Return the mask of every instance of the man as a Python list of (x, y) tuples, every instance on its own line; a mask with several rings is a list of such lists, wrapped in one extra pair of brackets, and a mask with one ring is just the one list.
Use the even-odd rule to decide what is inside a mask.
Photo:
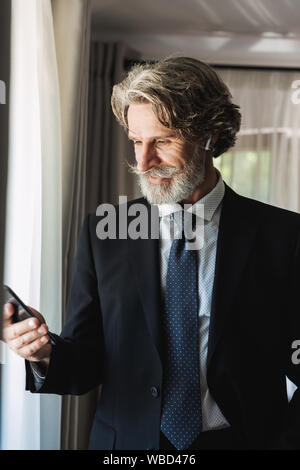
[[(113, 88), (112, 109), (134, 144), (137, 166), (130, 169), (137, 173), (144, 197), (128, 203), (128, 229), (133, 217), (133, 206), (138, 203), (147, 209), (148, 220), (153, 221), (150, 209), (157, 208), (159, 216), (159, 237), (130, 237), (99, 237), (99, 223), (104, 218), (90, 213), (86, 218), (81, 231), (67, 310), (67, 323), (53, 345), (48, 344), (47, 326), (41, 316), (42, 327), (27, 320), (16, 325), (11, 323), (12, 307), (5, 315), (4, 338), (12, 349), (26, 359), (26, 389), (39, 393), (82, 394), (102, 383), (102, 391), (90, 438), (89, 449), (241, 449), (300, 448), (300, 405), (298, 389), (289, 404), (286, 392), (286, 375), (299, 387), (300, 367), (293, 358), (295, 341), (300, 340), (300, 319), (296, 299), (300, 265), (300, 216), (238, 195), (225, 184), (213, 165), (213, 160), (234, 145), (235, 137), (240, 125), (240, 114), (226, 86), (209, 66), (194, 59), (179, 57), (134, 67), (121, 84)], [(200, 222), (205, 234), (199, 249), (187, 249), (188, 240), (182, 226), (182, 214), (189, 214), (194, 224)], [(121, 205), (116, 207), (117, 215), (123, 210)], [(201, 238), (201, 232), (195, 232), (195, 238)]]

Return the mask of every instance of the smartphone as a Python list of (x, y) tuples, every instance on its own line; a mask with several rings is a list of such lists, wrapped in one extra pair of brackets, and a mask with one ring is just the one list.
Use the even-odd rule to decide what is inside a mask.
[[(14, 323), (17, 322), (22, 321), (28, 318), (32, 317), (37, 318), (37, 317), (24, 303), (10, 287), (6, 285), (3, 285), (4, 289), (8, 292), (13, 299), (7, 299), (6, 302), (8, 302), (8, 301), (14, 305), (14, 313), (12, 318)], [(55, 339), (53, 335), (48, 331), (48, 335), (50, 339), (49, 343), (54, 344), (55, 344)]]

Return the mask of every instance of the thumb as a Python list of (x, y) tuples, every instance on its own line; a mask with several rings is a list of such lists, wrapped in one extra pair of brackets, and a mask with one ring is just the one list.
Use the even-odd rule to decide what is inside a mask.
[(8, 326), (8, 325), (13, 323), (13, 316), (16, 311), (17, 313), (17, 306), (14, 301), (10, 299), (10, 300), (5, 303), (3, 307), (3, 321), (4, 325), (2, 326)]

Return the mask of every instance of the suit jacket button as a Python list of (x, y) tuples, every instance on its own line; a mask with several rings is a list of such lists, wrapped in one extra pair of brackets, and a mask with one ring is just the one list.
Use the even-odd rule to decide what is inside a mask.
[(153, 397), (156, 398), (159, 396), (159, 391), (158, 387), (152, 386), (150, 390)]

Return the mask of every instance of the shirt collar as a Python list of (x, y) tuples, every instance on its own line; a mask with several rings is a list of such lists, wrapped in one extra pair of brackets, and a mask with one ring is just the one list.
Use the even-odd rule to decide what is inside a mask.
[[(187, 211), (197, 214), (197, 205), (204, 205), (204, 219), (210, 221), (221, 202), (223, 198), (225, 191), (225, 185), (220, 172), (215, 168), (218, 177), (218, 181), (215, 187), (207, 194), (202, 198), (192, 205)], [(168, 204), (154, 204), (158, 207), (159, 213), (159, 217), (164, 217), (179, 211), (183, 209), (178, 203), (170, 203)]]

